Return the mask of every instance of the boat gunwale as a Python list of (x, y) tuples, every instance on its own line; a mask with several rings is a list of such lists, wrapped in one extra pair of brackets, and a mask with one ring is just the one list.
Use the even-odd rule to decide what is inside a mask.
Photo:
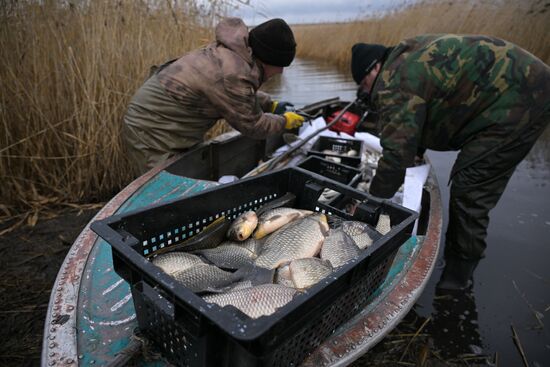
[[(398, 279), (388, 292), (386, 302), (381, 302), (372, 311), (362, 317), (345, 332), (328, 338), (313, 354), (320, 353), (317, 357), (332, 361), (331, 366), (343, 366), (352, 362), (377, 343), (406, 315), (424, 289), (434, 268), (438, 253), (442, 222), (442, 209), (439, 188), (432, 166), (430, 169), (428, 190), (430, 194), (428, 222), (425, 238), (419, 252), (405, 275)], [(41, 365), (45, 367), (61, 363), (78, 365), (77, 323), (78, 300), (83, 272), (90, 253), (99, 238), (89, 227), (92, 222), (112, 215), (135, 193), (150, 180), (183, 156), (183, 153), (171, 158), (133, 181), (105, 205), (84, 228), (71, 247), (58, 273), (50, 298), (44, 328)], [(373, 333), (365, 338), (365, 328), (366, 324)], [(302, 365), (315, 366), (309, 362), (313, 360), (311, 356)], [(387, 321), (387, 314), (394, 316)], [(325, 347), (330, 343), (330, 348)], [(336, 361), (334, 356), (339, 356)]]

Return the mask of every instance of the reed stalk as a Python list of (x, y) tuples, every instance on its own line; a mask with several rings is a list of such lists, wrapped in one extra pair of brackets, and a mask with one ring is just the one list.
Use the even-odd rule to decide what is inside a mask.
[(205, 10), (198, 1), (170, 0), (146, 1), (123, 0), (65, 1), (28, 1), (4, 1), (0, 6), (0, 143), (0, 216), (7, 216), (42, 205), (69, 202), (91, 202), (108, 198), (127, 184), (133, 177), (126, 160), (120, 137), (123, 116), (130, 98), (146, 77), (150, 66), (161, 63), (207, 43), (212, 39), (212, 25), (225, 3), (212, 1), (212, 8)]
[(349, 72), (352, 45), (359, 42), (394, 45), (403, 39), (422, 34), (432, 33), (481, 34), (503, 38), (516, 44), (532, 53), (550, 65), (550, 43), (547, 38), (550, 33), (550, 0), (467, 0), (445, 1), (428, 0), (406, 5), (397, 10), (383, 14), (371, 14), (361, 15), (361, 19), (349, 23), (293, 25), (298, 46), (297, 53), (299, 57), (321, 60), (332, 63)]
[[(158, 64), (212, 41), (212, 27), (228, 7), (248, 3), (248, 0), (211, 0), (207, 2), (196, 0), (72, 0), (5, 0), (0, 3), (0, 176), (0, 220), (26, 212), (36, 213), (38, 208), (60, 204), (95, 202), (109, 199), (134, 177), (127, 162), (120, 136), (122, 121), (129, 99), (145, 79), (150, 65)], [(419, 34), (444, 32), (488, 34), (504, 38), (525, 48), (546, 62), (550, 63), (550, 45), (547, 41), (550, 28), (548, 0), (524, 1), (516, 0), (424, 2), (404, 7), (397, 11), (344, 24), (294, 25), (299, 56), (332, 62), (349, 72), (350, 48), (355, 42), (371, 42), (392, 45), (404, 38)], [(225, 132), (224, 124), (217, 128)]]

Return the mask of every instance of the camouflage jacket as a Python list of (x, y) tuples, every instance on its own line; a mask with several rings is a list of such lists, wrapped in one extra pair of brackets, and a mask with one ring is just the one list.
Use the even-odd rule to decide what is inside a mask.
[(520, 135), (523, 128), (550, 109), (550, 68), (536, 57), (511, 43), (499, 39), (483, 36), (425, 35), (402, 41), (393, 49), (384, 63), (371, 91), (371, 100), (379, 115), (378, 123), (383, 153), (370, 189), (371, 194), (381, 197), (391, 197), (403, 182), (406, 168), (412, 166), (417, 152), (429, 149), (441, 151), (462, 150), (453, 168), (452, 174), (487, 154), (504, 142)]
[(254, 58), (248, 44), (248, 30), (242, 20), (237, 18), (226, 18), (219, 23), (215, 30), (216, 41), (203, 48), (188, 53), (163, 68), (140, 88), (131, 100), (124, 122), (131, 127), (141, 139), (140, 143), (158, 151), (173, 153), (183, 150), (201, 141), (206, 131), (212, 127), (218, 119), (223, 118), (233, 127), (245, 135), (259, 139), (284, 131), (285, 117), (265, 112), (271, 110), (272, 101), (268, 95), (257, 90), (262, 82), (263, 71), (260, 65)]

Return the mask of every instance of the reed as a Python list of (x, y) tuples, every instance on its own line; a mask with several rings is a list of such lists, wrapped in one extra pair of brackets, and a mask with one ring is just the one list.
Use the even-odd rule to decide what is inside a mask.
[(550, 0), (474, 0), (440, 1), (430, 0), (414, 4), (386, 14), (372, 14), (367, 18), (348, 23), (297, 25), (293, 26), (298, 46), (297, 53), (299, 57), (316, 59), (331, 62), (348, 72), (351, 56), (351, 46), (358, 42), (394, 45), (403, 39), (421, 34), (432, 33), (483, 34), (506, 39), (526, 49), (550, 65), (550, 43), (547, 38), (550, 33)]
[[(178, 56), (211, 40), (214, 15), (209, 18), (195, 1), (137, 1), (131, 0), (29, 1), (3, 1), (0, 6), (0, 137), (0, 218), (48, 204), (104, 201), (134, 178), (125, 157), (120, 139), (123, 115), (130, 97), (145, 79), (150, 66)], [(212, 1), (212, 7), (221, 8), (223, 4)]]
[[(134, 177), (127, 163), (120, 137), (123, 115), (130, 97), (145, 79), (150, 65), (158, 64), (204, 44), (212, 39), (213, 24), (229, 5), (248, 3), (244, 0), (211, 0), (207, 3), (199, 0), (72, 0), (5, 0), (0, 3), (0, 177), (0, 221), (18, 213), (58, 204), (92, 202), (108, 199)], [(475, 1), (460, 0), (446, 3), (421, 3), (390, 13), (346, 24), (293, 25), (299, 46), (297, 55), (336, 63), (348, 71), (351, 45), (357, 41), (394, 44), (402, 38), (428, 32), (482, 33), (502, 37), (518, 44), (550, 63), (550, 45), (547, 41), (550, 24), (546, 10), (550, 7), (548, 0), (525, 2), (511, 0)], [(218, 125), (217, 130), (226, 131), (225, 125)]]

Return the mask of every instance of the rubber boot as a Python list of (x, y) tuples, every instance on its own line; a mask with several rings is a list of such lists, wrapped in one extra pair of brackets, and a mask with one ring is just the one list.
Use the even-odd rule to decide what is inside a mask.
[(472, 259), (464, 259), (452, 256), (454, 257), (447, 257), (445, 266), (440, 279), (436, 286), (437, 289), (456, 290), (464, 290), (471, 285), (471, 279), (474, 271), (480, 259), (470, 260)]

